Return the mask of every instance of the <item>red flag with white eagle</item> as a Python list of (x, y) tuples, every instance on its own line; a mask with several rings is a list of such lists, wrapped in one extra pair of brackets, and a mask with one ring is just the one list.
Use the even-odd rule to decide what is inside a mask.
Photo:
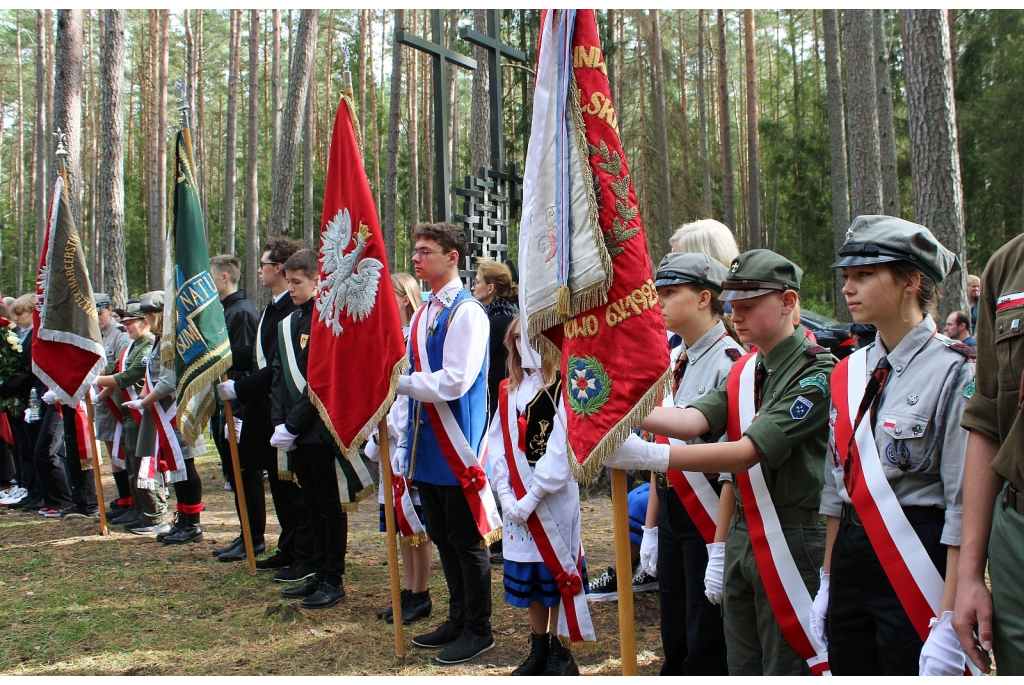
[(589, 480), (607, 457), (671, 390), (668, 347), (632, 179), (619, 136), (594, 10), (546, 10), (542, 15), (532, 127), (524, 178), (524, 207), (520, 235), (521, 307), (531, 343), (545, 356), (560, 356), (570, 461), (576, 480)]
[(353, 104), (346, 94), (338, 105), (328, 161), (321, 229), (319, 291), (316, 300), (317, 313), (311, 329), (307, 373), (309, 397), (344, 455), (351, 459), (388, 410), (394, 399), (398, 378), (407, 368), (408, 362), (396, 300), (388, 268), (384, 241), (361, 155)]
[(32, 364), (34, 373), (54, 392), (61, 403), (74, 407), (84, 398), (88, 387), (105, 366), (106, 360), (94, 299), (81, 241), (75, 225), (63, 178), (58, 176), (55, 183), (37, 278), (37, 301), (33, 316)]

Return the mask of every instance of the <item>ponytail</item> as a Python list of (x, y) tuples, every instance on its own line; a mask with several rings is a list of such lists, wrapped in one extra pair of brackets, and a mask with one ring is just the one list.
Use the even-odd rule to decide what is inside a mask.
[(689, 287), (699, 294), (706, 290), (710, 296), (710, 306), (711, 314), (725, 326), (726, 331), (731, 338), (740, 345), (743, 350), (747, 350), (747, 347), (740, 339), (731, 320), (731, 316), (724, 311), (724, 305), (719, 296), (715, 291), (708, 288), (704, 288), (695, 283), (686, 283)]

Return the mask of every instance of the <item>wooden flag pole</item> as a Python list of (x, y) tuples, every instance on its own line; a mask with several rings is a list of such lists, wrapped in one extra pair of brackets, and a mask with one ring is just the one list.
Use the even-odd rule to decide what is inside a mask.
[(94, 418), (94, 412), (89, 391), (86, 395), (85, 402), (87, 410), (88, 422), (88, 438), (91, 444), (92, 461), (101, 530), (101, 535), (108, 535), (109, 533), (105, 508), (105, 497), (103, 493), (101, 468), (99, 454), (99, 447), (96, 440)]
[(389, 451), (387, 421), (386, 416), (381, 418), (378, 435), (380, 446), (380, 456), (383, 475), (383, 484), (386, 534), (388, 542), (388, 549), (390, 584), (393, 614), (395, 649), (397, 657), (405, 657), (404, 631), (402, 617), (401, 597), (398, 564), (398, 540), (394, 504), (392, 470)]
[(611, 483), (613, 514), (613, 529), (614, 533), (620, 638), (621, 668), (623, 676), (637, 676), (637, 660), (631, 565), (626, 478), (626, 471), (619, 469), (611, 469)]
[[(233, 413), (230, 401), (224, 401), (225, 415), (225, 426), (228, 432), (230, 452), (234, 477), (233, 490), (237, 500), (243, 539), (250, 575), (256, 575), (254, 551), (248, 517), (247, 508), (242, 481), (238, 452), (237, 439), (234, 427)], [(228, 379), (226, 375), (221, 375), (221, 381), (225, 383)]]

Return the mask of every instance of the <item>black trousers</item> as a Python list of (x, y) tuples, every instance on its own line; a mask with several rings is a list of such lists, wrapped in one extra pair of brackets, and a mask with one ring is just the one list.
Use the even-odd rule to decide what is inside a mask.
[(67, 456), (66, 461), (73, 502), (84, 513), (97, 508), (97, 498), (94, 475), (91, 469), (82, 469), (79, 450), (80, 441), (88, 442), (89, 436), (79, 436), (76, 423), (74, 410), (69, 407), (63, 407), (64, 448)]
[[(665, 659), (659, 675), (728, 675), (728, 669), (721, 607), (711, 604), (704, 594), (704, 577), (708, 562), (708, 555), (705, 541), (674, 490), (659, 488), (657, 492), (660, 505), (658, 521), (658, 570), (661, 617), (661, 634)], [(716, 481), (713, 486), (720, 494), (721, 486)]]
[[(255, 545), (263, 541), (266, 527), (266, 515), (265, 494), (262, 469), (248, 468), (241, 469), (242, 487), (245, 499), (250, 530)], [(238, 495), (238, 488), (234, 478), (233, 468), (226, 476), (226, 480), (232, 485), (236, 514), (241, 518)]]
[(42, 499), (42, 488), (39, 480), (34, 458), (34, 449), (39, 434), (38, 423), (25, 423), (23, 419), (10, 417), (10, 422), (15, 441), (15, 447), (19, 464), (18, 480), (20, 486), (28, 490), (28, 497), (34, 500)]
[(43, 498), (46, 506), (58, 509), (64, 509), (72, 505), (72, 495), (65, 463), (64, 432), (63, 421), (60, 412), (55, 406), (44, 404), (39, 425), (39, 434), (35, 445), (34, 456), (37, 472), (41, 483)]
[(233, 479), (233, 468), (231, 462), (230, 449), (228, 440), (224, 440), (224, 427), (225, 417), (222, 403), (218, 400), (217, 405), (217, 409), (211, 417), (210, 422), (211, 435), (217, 448), (221, 463), (222, 473), (226, 481), (231, 482)]
[(325, 445), (299, 445), (292, 461), (299, 481), (302, 497), (310, 514), (316, 576), (320, 581), (339, 587), (345, 569), (345, 558), (347, 546), (347, 515), (342, 509), (335, 468), (335, 455), (332, 447)]
[(458, 486), (445, 486), (416, 481), (428, 530), (432, 541), (437, 548), (449, 592), (449, 617), (454, 625), (473, 635), (491, 636), (491, 571), (489, 550), (481, 545), (482, 540), (462, 488)]
[[(917, 675), (919, 671), (919, 657), (923, 644), (901, 604), (862, 526), (853, 524), (844, 516), (832, 553), (829, 602), (826, 622), (830, 667), (834, 675)], [(947, 547), (939, 542), (943, 526), (943, 512), (937, 508), (907, 507), (908, 518), (940, 574), (945, 577)]]
[[(303, 490), (296, 482), (279, 480), (276, 465), (268, 471), (268, 475), (271, 494), (281, 531), (278, 541), (278, 550), (283, 555), (291, 558), (293, 563), (304, 564), (314, 564), (314, 542), (311, 515), (303, 496)], [(260, 471), (260, 487), (261, 499), (263, 491), (262, 472)], [(332, 469), (331, 479), (334, 483), (336, 478)]]

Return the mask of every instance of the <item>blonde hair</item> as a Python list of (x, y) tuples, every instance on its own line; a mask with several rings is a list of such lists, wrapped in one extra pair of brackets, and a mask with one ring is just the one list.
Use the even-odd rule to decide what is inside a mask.
[(510, 298), (514, 299), (518, 297), (518, 288), (513, 282), (511, 271), (507, 265), (491, 260), (482, 260), (477, 262), (477, 272), (486, 284), (495, 286), (495, 297), (502, 298)]
[[(521, 329), (521, 317), (516, 316), (509, 324), (504, 337), (504, 344), (509, 352), (506, 363), (509, 374), (508, 381), (508, 388), (512, 390), (522, 383), (524, 375), (521, 355), (515, 342), (515, 334)], [(542, 361), (541, 370), (542, 378), (545, 388), (553, 385), (556, 379), (556, 369), (553, 363), (546, 358)]]
[(682, 225), (675, 232), (669, 240), (673, 252), (680, 253), (702, 253), (717, 260), (727, 267), (731, 266), (733, 259), (740, 254), (732, 231), (724, 224), (716, 220), (710, 219), (703, 219)]
[(393, 288), (396, 293), (405, 297), (411, 309), (407, 312), (410, 318), (423, 303), (420, 287), (416, 279), (411, 275), (407, 273), (396, 273), (391, 275)]
[(11, 304), (10, 308), (13, 315), (18, 316), (32, 311), (36, 304), (37, 298), (36, 294), (32, 293), (28, 293), (19, 297)]

